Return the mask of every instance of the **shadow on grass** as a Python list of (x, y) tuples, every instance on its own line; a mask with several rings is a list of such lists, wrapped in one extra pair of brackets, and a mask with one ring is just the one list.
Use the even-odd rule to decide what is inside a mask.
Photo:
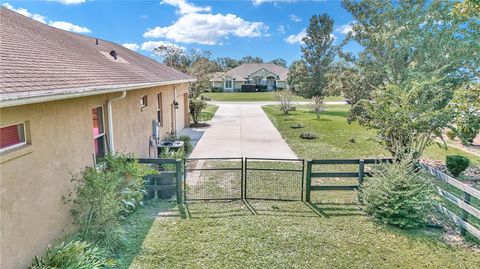
[(112, 268), (130, 268), (134, 258), (139, 254), (144, 240), (147, 236), (155, 220), (160, 213), (171, 212), (173, 217), (175, 214), (176, 203), (158, 200), (151, 200), (146, 202), (145, 206), (141, 208), (128, 217), (125, 221), (122, 222), (122, 226), (126, 232), (126, 247), (115, 257), (116, 265)]
[(238, 217), (265, 216), (297, 217), (302, 218), (316, 218), (320, 217), (327, 218), (345, 216), (358, 216), (365, 215), (360, 209), (356, 203), (347, 203), (343, 204), (335, 203), (310, 203), (299, 201), (281, 201), (259, 200), (230, 200), (226, 201), (197, 201), (188, 203), (179, 208), (181, 217), (191, 219), (212, 219)]
[(315, 210), (324, 217), (329, 218), (333, 217), (348, 216), (362, 216), (367, 215), (358, 207), (359, 203), (353, 203), (349, 202), (345, 203), (337, 203), (329, 202), (325, 203), (307, 203)]

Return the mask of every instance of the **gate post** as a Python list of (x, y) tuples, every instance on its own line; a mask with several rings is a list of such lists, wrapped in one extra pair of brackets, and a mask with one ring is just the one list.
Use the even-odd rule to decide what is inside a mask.
[(360, 186), (363, 182), (364, 178), (364, 161), (365, 160), (361, 159), (359, 161), (359, 179), (358, 177), (359, 184)]
[(176, 196), (177, 204), (181, 204), (182, 202), (182, 184), (181, 186), (182, 176), (181, 171), (182, 165), (182, 161), (179, 159), (178, 158), (175, 162), (176, 166)]
[(312, 161), (310, 160), (308, 160), (307, 163), (306, 181), (306, 202), (310, 203), (311, 201), (311, 179), (312, 165)]
[(245, 198), (245, 179), (246, 181), (245, 174), (245, 170), (244, 172), (245, 167), (244, 166), (245, 158), (242, 157), (241, 160), (241, 199), (244, 200)]

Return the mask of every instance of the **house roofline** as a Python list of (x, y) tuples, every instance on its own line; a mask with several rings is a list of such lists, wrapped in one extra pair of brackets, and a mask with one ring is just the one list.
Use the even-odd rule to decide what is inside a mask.
[(187, 83), (196, 81), (196, 79), (184, 79), (180, 80), (174, 80), (151, 83), (125, 84), (119, 85), (96, 86), (67, 89), (62, 89), (62, 93), (56, 93), (52, 90), (35, 91), (31, 92), (27, 91), (22, 93), (16, 92), (11, 94), (7, 93), (1, 94), (0, 99), (0, 108), (46, 102), (62, 100), (104, 94), (126, 91), (136, 90), (145, 88), (177, 84)]

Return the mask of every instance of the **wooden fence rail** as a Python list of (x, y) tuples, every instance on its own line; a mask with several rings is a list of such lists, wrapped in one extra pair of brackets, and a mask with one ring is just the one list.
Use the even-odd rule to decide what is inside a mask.
[(448, 175), (424, 163), (419, 163), (419, 166), (439, 180), (448, 184), (462, 191), (463, 193), (463, 198), (460, 198), (453, 194), (437, 186), (437, 193), (448, 201), (462, 210), (462, 216), (459, 216), (454, 213), (441, 204), (436, 205), (440, 211), (454, 222), (461, 227), (462, 234), (464, 235), (468, 232), (480, 240), (480, 230), (468, 222), (470, 215), (480, 220), (480, 210), (471, 205), (471, 197), (474, 197), (480, 201), (480, 191), (467, 185)]
[[(307, 161), (306, 178), (306, 187), (305, 185), (306, 193), (306, 202), (311, 202), (311, 192), (314, 191), (337, 190), (353, 190), (358, 189), (363, 182), (364, 177), (371, 175), (365, 172), (365, 164), (370, 164), (389, 163), (393, 162), (391, 158), (382, 158), (380, 159), (339, 159), (317, 160), (311, 160)], [(339, 177), (354, 178), (358, 178), (358, 184), (352, 185), (312, 185), (312, 178), (337, 178)], [(358, 165), (358, 171), (353, 172), (313, 172), (314, 165), (332, 165), (330, 164), (345, 165), (350, 165), (354, 164)]]

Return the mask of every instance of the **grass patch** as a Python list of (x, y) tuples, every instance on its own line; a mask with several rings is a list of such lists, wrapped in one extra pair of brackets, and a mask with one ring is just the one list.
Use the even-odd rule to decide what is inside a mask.
[[(274, 97), (272, 92), (222, 92), (220, 93), (204, 93), (203, 95), (212, 99), (212, 101), (253, 101), (251, 102), (260, 101), (277, 101)], [(345, 99), (341, 96), (329, 96), (325, 98), (325, 101), (342, 101)], [(309, 100), (299, 96), (295, 96), (294, 100), (297, 101), (309, 101)]]
[(211, 120), (218, 109), (218, 106), (208, 104), (206, 108), (201, 111), (200, 116), (200, 121), (207, 121)]
[[(267, 106), (263, 108), (267, 115), (299, 158), (315, 159), (365, 158), (386, 157), (390, 157), (390, 155), (376, 140), (376, 134), (374, 130), (367, 130), (356, 122), (348, 124), (346, 118), (348, 114), (349, 105), (325, 105), (326, 110), (321, 115), (319, 121), (316, 117), (314, 113), (309, 110), (307, 106), (303, 106), (297, 107), (297, 111), (290, 112), (289, 115), (284, 115), (274, 106)], [(469, 158), (473, 164), (480, 165), (480, 157), (467, 153), (455, 148), (451, 148), (446, 149), (434, 144), (426, 149), (424, 156), (431, 159), (445, 161), (447, 155), (456, 154), (465, 156)], [(306, 140), (299, 138), (300, 134), (307, 130), (312, 130), (317, 134), (318, 138), (313, 140)], [(292, 122), (304, 125), (304, 129), (291, 129)]]
[(480, 259), (475, 253), (441, 243), (438, 239), (441, 235), (438, 230), (414, 230), (407, 233), (375, 223), (358, 209), (356, 205), (343, 205), (320, 203), (313, 205), (318, 209), (313, 209), (301, 202), (284, 202), (252, 201), (247, 204), (239, 201), (229, 202), (196, 203), (187, 205), (189, 219), (167, 218), (155, 220), (139, 254), (135, 257), (130, 268), (315, 268), (474, 268)]

